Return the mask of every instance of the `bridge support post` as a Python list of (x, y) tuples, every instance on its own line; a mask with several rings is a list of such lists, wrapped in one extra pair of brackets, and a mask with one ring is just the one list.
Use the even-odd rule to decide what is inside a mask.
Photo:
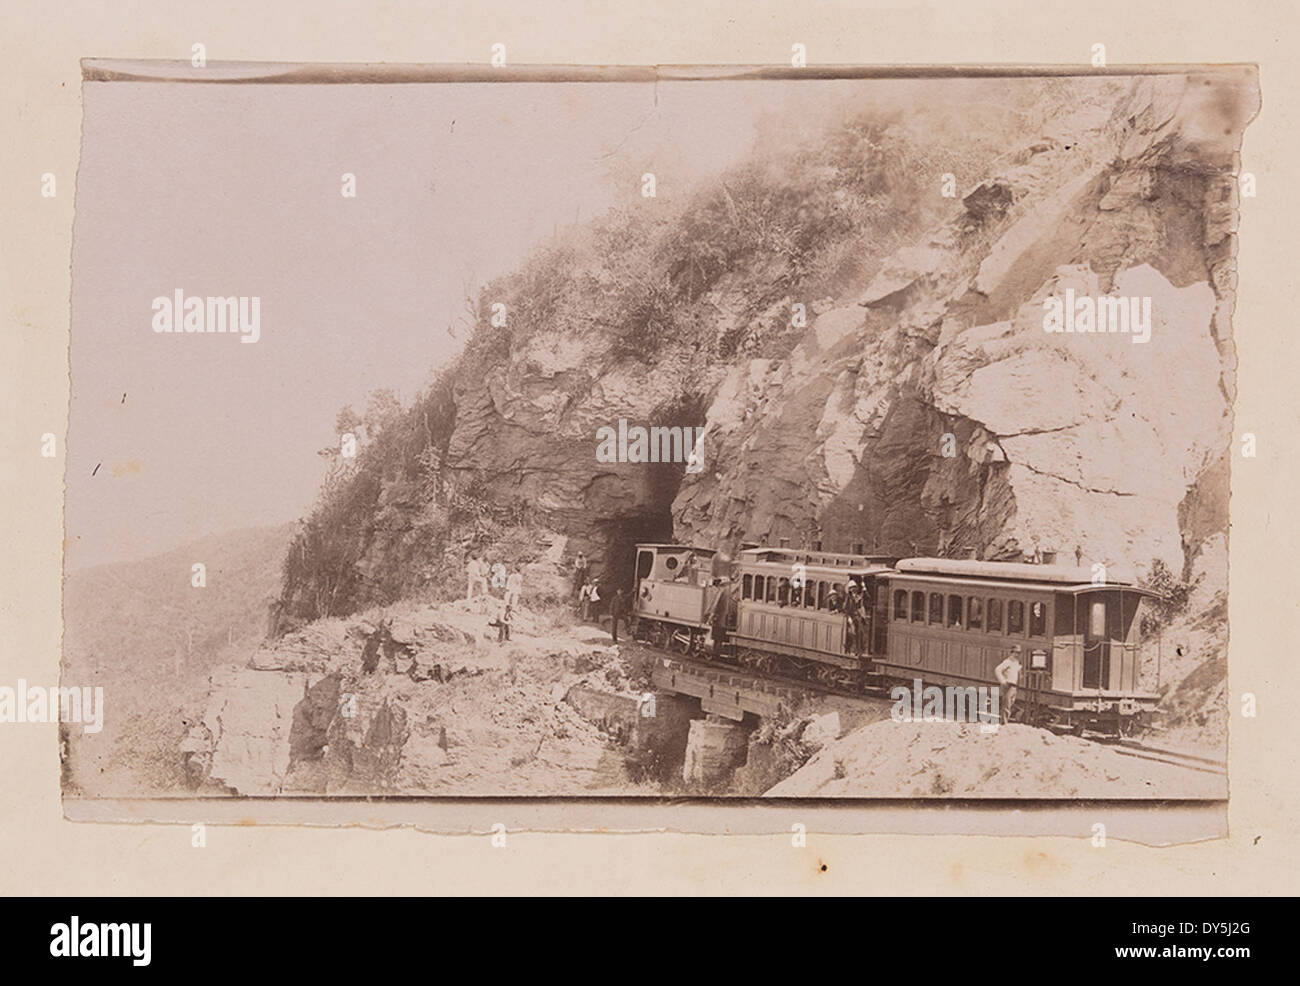
[(682, 777), (687, 784), (713, 786), (728, 779), (737, 767), (745, 762), (748, 748), (749, 732), (740, 722), (710, 714), (703, 719), (691, 720), (686, 746)]
[(653, 693), (653, 702), (641, 704), (630, 737), (630, 745), (635, 749), (644, 751), (653, 750), (666, 766), (671, 765), (673, 773), (683, 761), (691, 718), (700, 714), (698, 699), (668, 691), (658, 690)]

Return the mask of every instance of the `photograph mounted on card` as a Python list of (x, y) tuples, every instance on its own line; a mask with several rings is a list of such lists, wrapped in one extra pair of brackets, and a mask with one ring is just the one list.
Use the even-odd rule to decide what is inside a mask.
[(931, 831), (938, 812), (965, 811), (972, 831), (1013, 827), (1084, 802), (1146, 813), (1155, 840), (1188, 835), (1180, 811), (1221, 832), (1226, 818), (1229, 467), (1236, 383), (1233, 311), (1243, 132), (1260, 105), (1256, 70), (1245, 65), (1102, 68), (557, 68), (88, 62), (74, 234), (62, 685), (100, 695), (95, 731), (61, 726), (63, 803), (69, 817), (212, 817), (229, 801), (242, 818), (461, 827), (453, 805), (523, 799), (540, 827), (790, 828), (774, 804), (824, 810), (829, 828)]

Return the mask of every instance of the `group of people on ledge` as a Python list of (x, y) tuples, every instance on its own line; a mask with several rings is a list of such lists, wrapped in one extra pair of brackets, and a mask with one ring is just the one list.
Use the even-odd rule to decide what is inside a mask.
[[(498, 642), (509, 641), (513, 615), (519, 604), (523, 587), (522, 569), (509, 570), (501, 561), (491, 562), (479, 552), (471, 552), (466, 564), (466, 602), (472, 604), (478, 599), (480, 611), (490, 612), (493, 618), (488, 625), (498, 630)], [(610, 630), (613, 642), (617, 643), (619, 625), (626, 611), (625, 593), (621, 588), (607, 594), (603, 582), (592, 575), (590, 565), (584, 553), (579, 552), (573, 564), (571, 576), (572, 600), (583, 622), (602, 622), (602, 613), (609, 616), (611, 623)]]
[(626, 600), (623, 589), (617, 588), (610, 592), (607, 585), (593, 575), (590, 564), (584, 552), (579, 551), (574, 561), (571, 576), (572, 597), (577, 611), (582, 621), (600, 623), (602, 610), (610, 617), (612, 642), (617, 643), (619, 623), (626, 611)]
[[(466, 567), (467, 581), (466, 602), (472, 604), (477, 596), (481, 610), (491, 610), (494, 618), (488, 625), (498, 630), (498, 643), (510, 640), (510, 626), (514, 610), (518, 607), (523, 587), (522, 571), (518, 568), (510, 572), (500, 560), (490, 564), (486, 558), (475, 552), (470, 554)], [(502, 590), (499, 598), (491, 589)]]

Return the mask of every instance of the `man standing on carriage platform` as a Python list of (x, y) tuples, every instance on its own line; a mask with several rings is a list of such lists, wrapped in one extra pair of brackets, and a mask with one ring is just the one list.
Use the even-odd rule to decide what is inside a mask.
[(838, 584), (832, 584), (827, 597), (827, 609), (831, 612), (841, 612), (843, 608), (843, 597)]
[(848, 628), (852, 636), (853, 653), (858, 657), (862, 657), (867, 643), (867, 625), (868, 621), (865, 596), (862, 587), (857, 579), (851, 579), (848, 585), (847, 596), (844, 607), (848, 622)]
[(716, 654), (721, 653), (727, 639), (729, 618), (734, 608), (734, 603), (730, 595), (731, 589), (721, 578), (713, 578), (710, 587), (706, 592), (706, 599), (710, 598), (708, 593), (712, 591), (711, 603), (706, 605), (711, 629), (712, 650)]

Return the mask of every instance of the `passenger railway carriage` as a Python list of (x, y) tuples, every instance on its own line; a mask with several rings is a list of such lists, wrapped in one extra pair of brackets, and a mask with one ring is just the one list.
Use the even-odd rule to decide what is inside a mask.
[(889, 618), (885, 650), (874, 657), (876, 669), (892, 678), (923, 678), (927, 684), (980, 685), (995, 681), (993, 670), (1017, 643), (1022, 647), (1021, 697), (1052, 721), (1126, 733), (1139, 713), (1153, 711), (1159, 696), (1140, 689), (1141, 654), (1139, 608), (1150, 592), (1128, 582), (1093, 583), (1091, 570), (1069, 566), (917, 558), (900, 560), (888, 581), (888, 593), (877, 596), (877, 612)]
[[(1128, 733), (1159, 697), (1141, 689), (1140, 606), (1149, 592), (1129, 582), (1093, 583), (1091, 570), (1066, 566), (795, 551), (785, 548), (747, 548), (729, 565), (710, 549), (664, 544), (637, 546), (636, 635), (662, 646), (699, 653), (756, 670), (869, 691), (921, 679), (925, 685), (977, 686), (995, 684), (994, 669), (1017, 643), (1021, 645), (1020, 704), (1028, 719), (1075, 728)], [(850, 579), (865, 587), (868, 629), (859, 658), (846, 614), (832, 603), (845, 597)]]
[[(864, 666), (851, 645), (850, 626), (842, 608), (831, 609), (832, 592), (844, 600), (850, 579), (864, 586), (868, 602), (875, 599), (879, 580), (890, 575), (893, 558), (759, 548), (741, 552), (737, 567), (739, 589), (733, 643), (739, 662), (767, 670), (808, 675), (829, 684), (852, 685), (860, 679)], [(869, 642), (863, 649), (868, 656), (874, 648)]]

